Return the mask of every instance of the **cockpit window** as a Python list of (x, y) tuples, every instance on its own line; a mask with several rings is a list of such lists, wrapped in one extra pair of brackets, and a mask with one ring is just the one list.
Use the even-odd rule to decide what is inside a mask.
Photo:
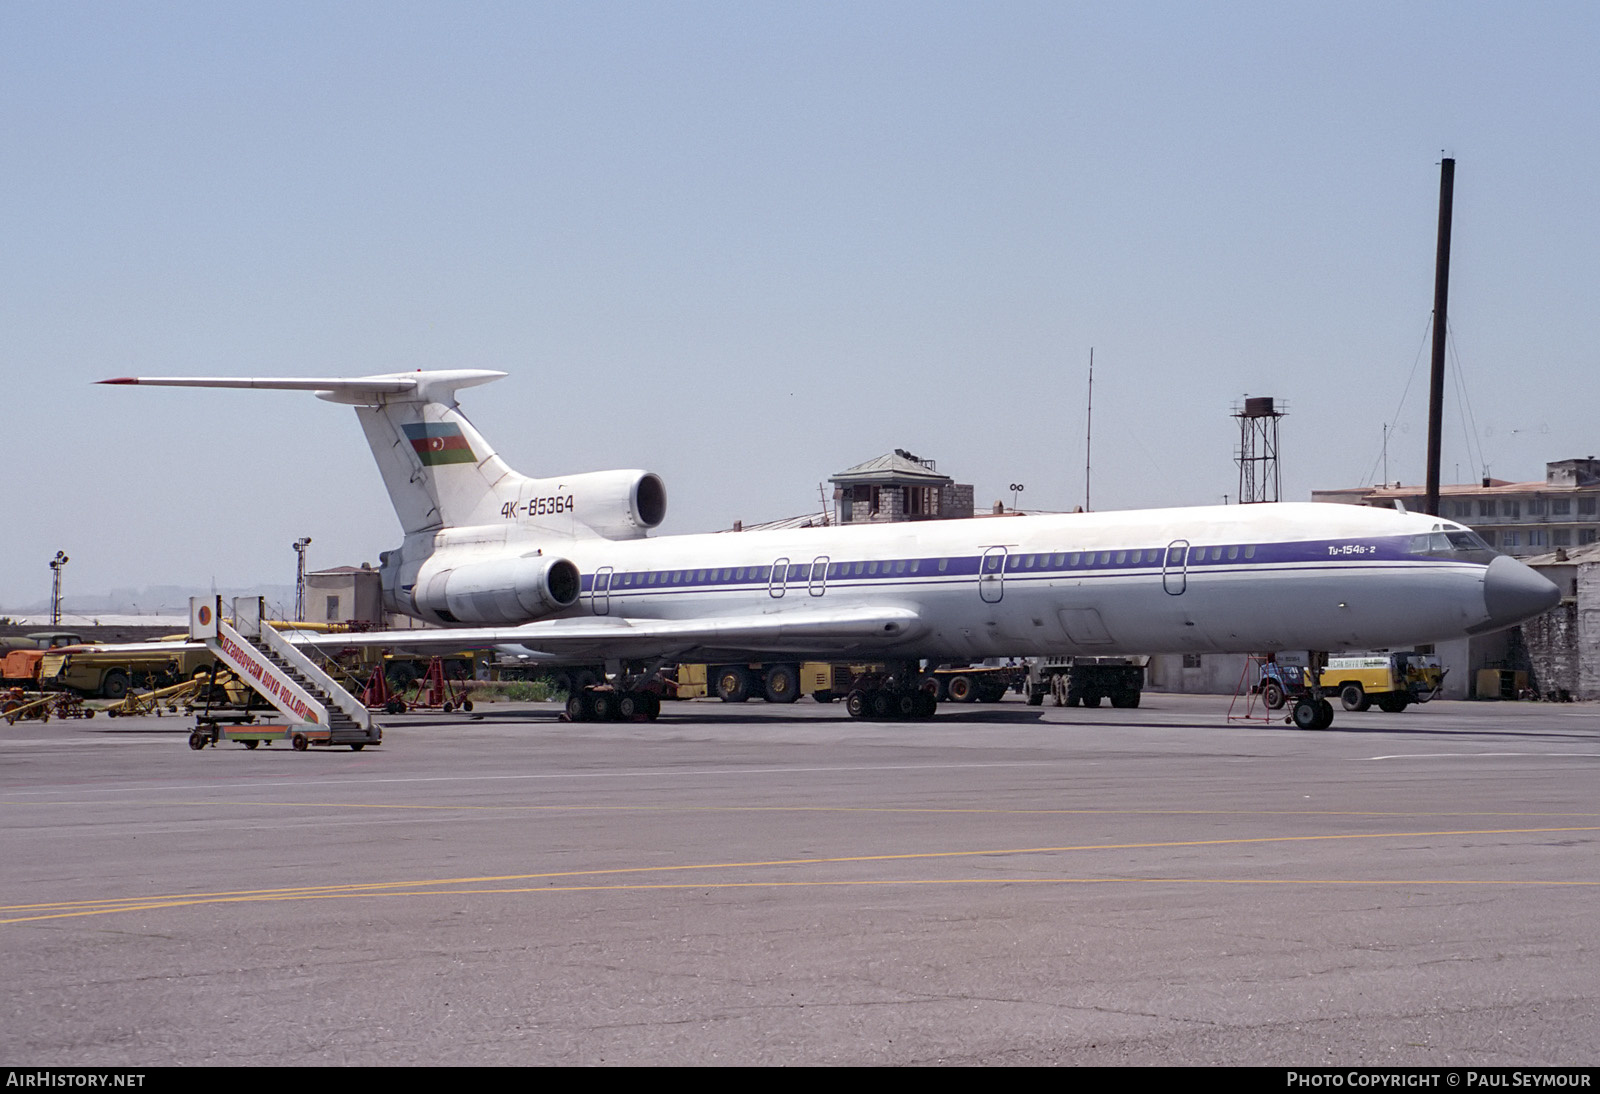
[(1488, 561), (1498, 553), (1474, 532), (1464, 529), (1441, 529), (1425, 535), (1412, 536), (1409, 551), (1413, 554), (1427, 554), (1437, 556), (1448, 556), (1475, 561)]

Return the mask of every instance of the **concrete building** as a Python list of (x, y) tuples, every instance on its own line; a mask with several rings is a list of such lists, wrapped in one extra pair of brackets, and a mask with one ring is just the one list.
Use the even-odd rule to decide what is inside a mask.
[(305, 612), (307, 622), (349, 624), (370, 628), (385, 627), (379, 572), (368, 564), (360, 566), (343, 566), (306, 573)]
[[(1545, 554), (1555, 548), (1572, 548), (1600, 542), (1600, 460), (1591, 457), (1547, 462), (1544, 481), (1515, 482), (1486, 478), (1475, 484), (1444, 485), (1440, 489), (1440, 515), (1473, 527), (1492, 548), (1519, 558)], [(1412, 485), (1384, 484), (1371, 487), (1311, 491), (1313, 501), (1393, 507), (1397, 500), (1413, 513), (1424, 510), (1425, 487)]]
[(901, 448), (840, 472), (828, 480), (833, 483), (838, 523), (882, 523), (917, 520), (969, 518), (974, 515), (973, 488), (970, 484), (958, 484), (948, 477), (937, 472), (934, 460), (922, 460)]
[(1555, 583), (1562, 591), (1562, 601), (1548, 613), (1519, 627), (1530, 687), (1546, 697), (1552, 694), (1587, 700), (1600, 699), (1600, 544), (1569, 551), (1562, 547), (1551, 553), (1525, 558), (1525, 562)]

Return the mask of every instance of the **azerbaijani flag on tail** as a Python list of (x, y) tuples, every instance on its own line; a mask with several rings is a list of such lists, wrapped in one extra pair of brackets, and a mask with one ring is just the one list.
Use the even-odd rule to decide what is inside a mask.
[(426, 466), (462, 463), (477, 463), (477, 458), (456, 423), (418, 423), (403, 425), (403, 430), (422, 463)]

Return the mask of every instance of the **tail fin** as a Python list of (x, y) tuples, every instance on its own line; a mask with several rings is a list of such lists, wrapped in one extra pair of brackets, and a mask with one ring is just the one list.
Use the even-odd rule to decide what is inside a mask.
[(450, 527), (487, 523), (498, 518), (503, 503), (516, 500), (523, 477), (509, 468), (461, 412), (454, 396), (457, 389), (502, 379), (507, 373), (483, 370), (447, 370), (389, 374), (355, 378), (204, 378), (128, 377), (106, 380), (100, 383), (158, 386), (235, 388), (312, 391), (325, 400), (354, 406), (405, 534)]

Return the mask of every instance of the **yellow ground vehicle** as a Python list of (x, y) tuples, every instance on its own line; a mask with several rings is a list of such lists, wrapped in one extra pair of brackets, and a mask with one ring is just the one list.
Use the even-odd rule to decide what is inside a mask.
[(830, 702), (848, 690), (853, 668), (864, 669), (868, 666), (839, 666), (826, 662), (785, 662), (765, 663), (753, 662), (741, 664), (710, 665), (702, 664), (679, 664), (677, 676), (677, 697), (685, 699), (716, 695), (726, 702), (742, 702), (754, 697), (764, 697), (768, 702), (781, 703), (793, 702), (803, 694), (811, 694), (818, 702)]
[[(1325, 696), (1338, 695), (1345, 711), (1365, 711), (1375, 704), (1386, 713), (1399, 713), (1411, 704), (1428, 702), (1439, 693), (1446, 673), (1435, 656), (1404, 651), (1330, 657), (1321, 674), (1321, 683)], [(1292, 696), (1310, 689), (1303, 671), (1293, 666), (1269, 664), (1261, 686), (1266, 703), (1272, 709), (1280, 708)]]
[(132, 687), (166, 687), (209, 671), (214, 659), (205, 649), (171, 651), (131, 652), (108, 652), (89, 645), (48, 650), (40, 662), (39, 679), (43, 687), (71, 690), (85, 696), (121, 700)]

